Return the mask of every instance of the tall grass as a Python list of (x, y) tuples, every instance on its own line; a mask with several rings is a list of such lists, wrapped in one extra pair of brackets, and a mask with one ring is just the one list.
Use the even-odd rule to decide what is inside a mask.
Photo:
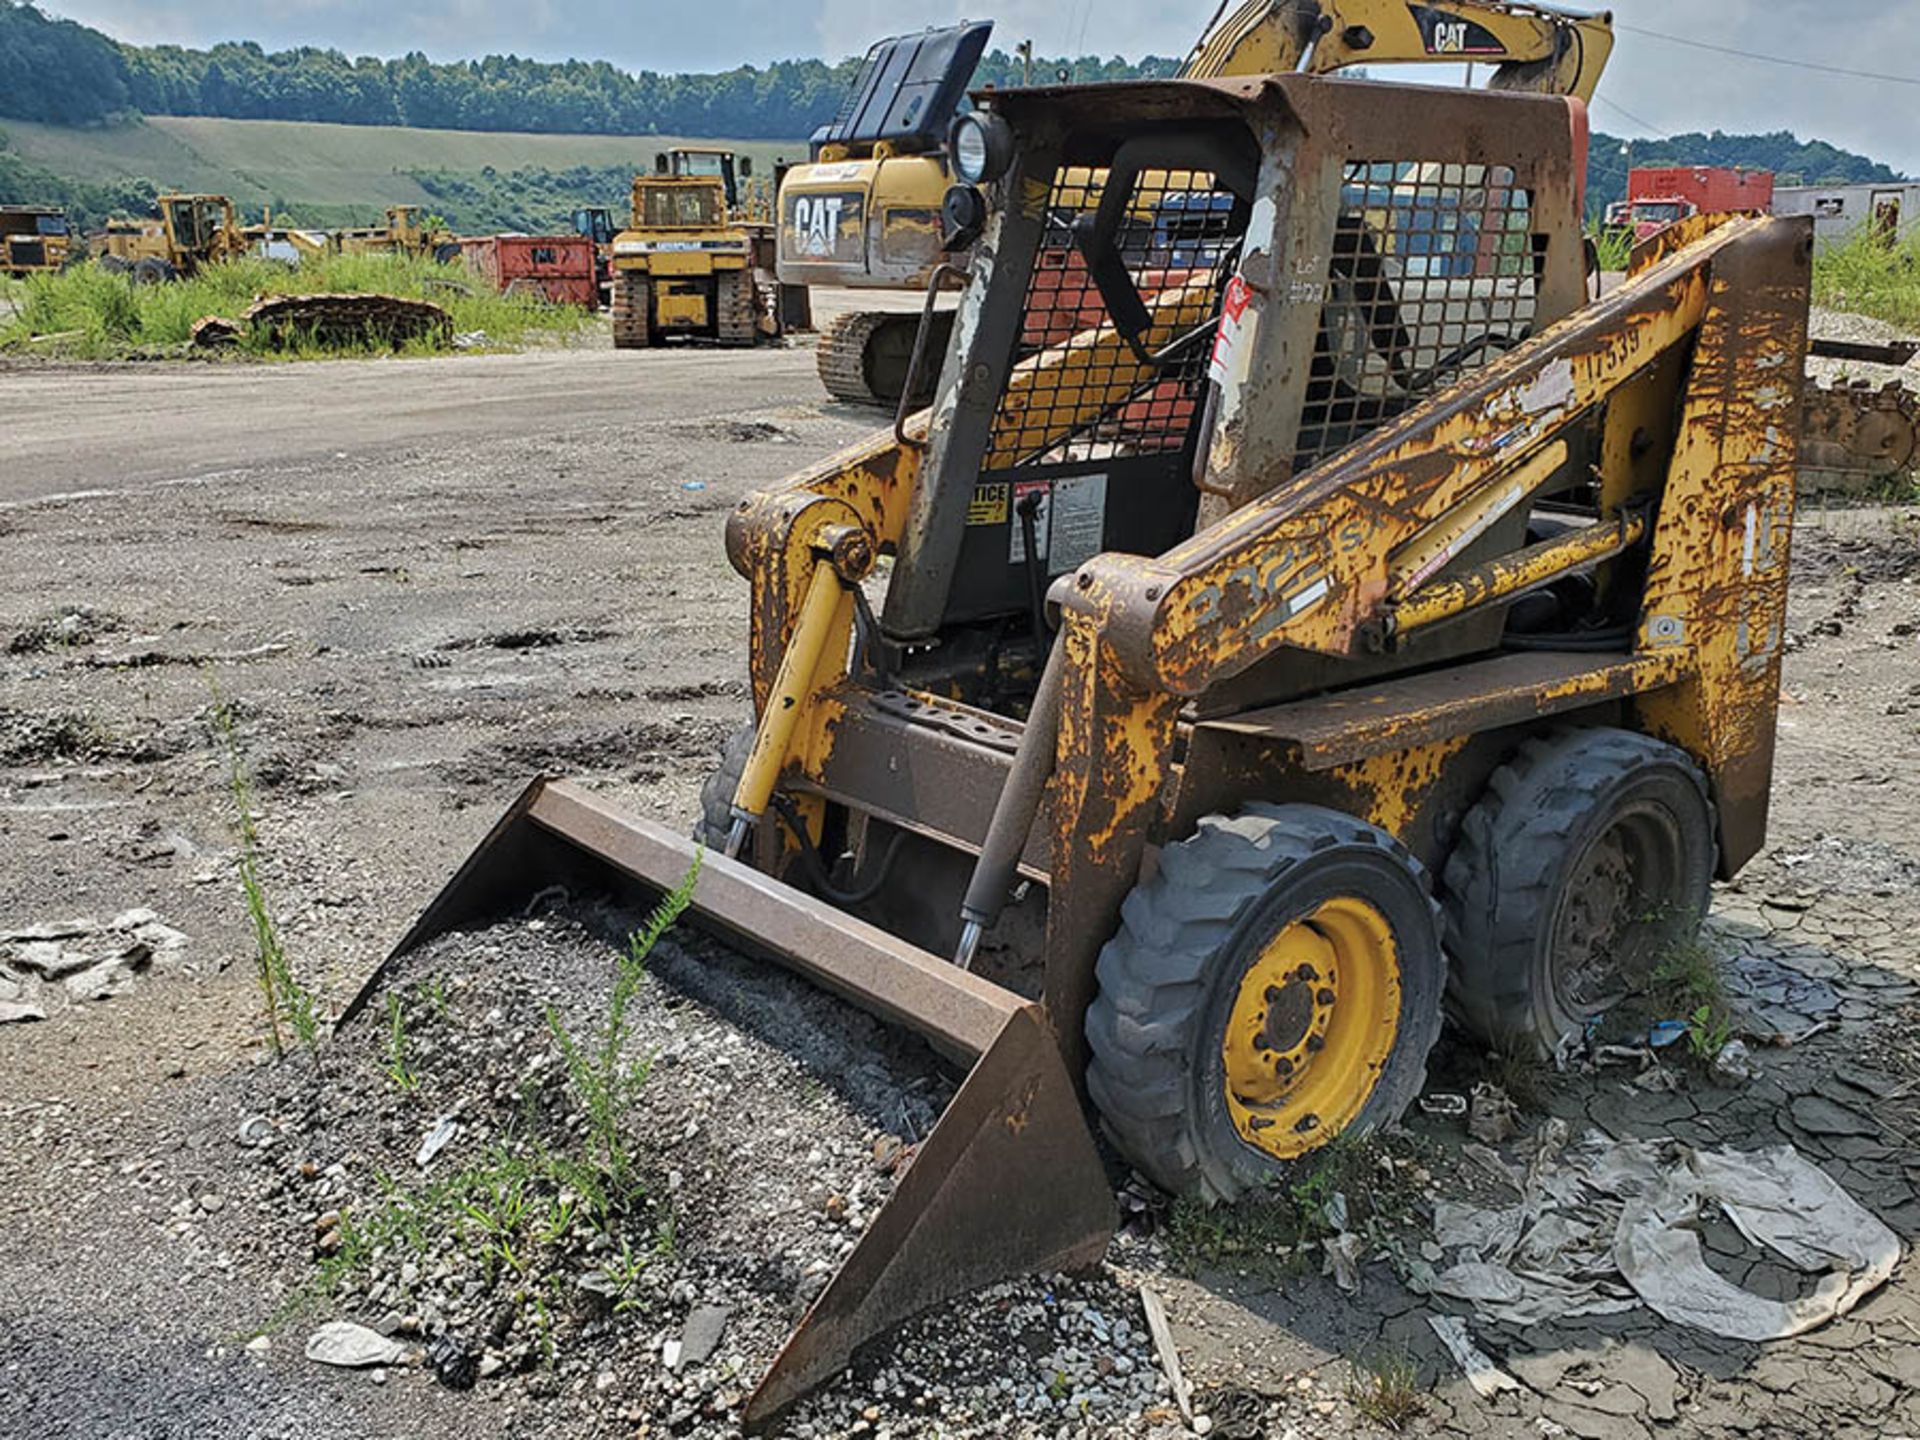
[(1824, 307), (1869, 316), (1906, 329), (1920, 328), (1920, 231), (1890, 246), (1864, 228), (1844, 243), (1823, 246), (1815, 257), (1814, 302)]
[(1600, 269), (1604, 272), (1625, 272), (1630, 264), (1634, 240), (1633, 231), (1629, 228), (1595, 225), (1588, 232), (1595, 245)]
[(60, 273), (30, 277), (13, 292), (17, 315), (0, 318), (0, 348), (38, 336), (64, 336), (60, 350), (94, 357), (184, 344), (197, 320), (210, 315), (238, 320), (256, 300), (269, 296), (320, 293), (381, 293), (431, 301), (449, 310), (456, 333), (484, 332), (489, 347), (512, 348), (541, 335), (569, 336), (592, 322), (589, 314), (575, 307), (550, 305), (528, 295), (503, 296), (461, 266), (399, 256), (347, 255), (312, 258), (296, 268), (277, 261), (250, 257), (207, 267), (188, 280), (135, 286), (127, 276), (110, 273), (89, 262)]

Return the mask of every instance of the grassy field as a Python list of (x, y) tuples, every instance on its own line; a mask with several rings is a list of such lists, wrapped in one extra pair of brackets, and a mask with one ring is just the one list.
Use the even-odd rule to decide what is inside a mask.
[[(44, 352), (90, 359), (180, 347), (189, 339), (195, 320), (214, 315), (237, 319), (262, 296), (315, 293), (382, 293), (429, 300), (450, 312), (455, 333), (484, 332), (486, 348), (514, 348), (534, 340), (569, 336), (595, 323), (594, 317), (576, 307), (548, 305), (533, 298), (501, 296), (459, 267), (391, 256), (334, 256), (307, 262), (296, 269), (278, 262), (251, 258), (209, 267), (189, 280), (141, 286), (90, 263), (8, 284), (0, 310), (0, 351), (25, 344), (33, 336), (58, 338), (35, 346)], [(368, 347), (326, 352), (307, 345), (288, 351), (270, 348), (259, 337), (248, 335), (241, 348), (264, 358), (319, 358), (326, 354), (365, 354)]]
[[(751, 157), (769, 175), (776, 156), (804, 157), (805, 144), (659, 137), (573, 136), (432, 130), (274, 121), (155, 117), (117, 128), (77, 129), (8, 121), (3, 124), (12, 148), (27, 161), (81, 182), (145, 177), (162, 187), (227, 194), (251, 213), (268, 204), (289, 212), (303, 223), (324, 225), (374, 222), (385, 206), (403, 203), (432, 206), (433, 200), (409, 171), (481, 172), (485, 169), (651, 168), (654, 154), (677, 144), (726, 146)], [(600, 203), (618, 206), (625, 197), (616, 193)]]

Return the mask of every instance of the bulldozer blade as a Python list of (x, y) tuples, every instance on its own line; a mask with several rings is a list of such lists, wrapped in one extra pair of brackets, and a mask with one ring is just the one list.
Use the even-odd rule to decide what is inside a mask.
[[(1118, 1219), (1107, 1177), (1043, 1007), (723, 855), (705, 852), (688, 913), (699, 926), (923, 1037), (937, 1050), (972, 1065), (953, 1100), (899, 1176), (893, 1193), (798, 1326), (745, 1406), (746, 1424), (761, 1426), (843, 1368), (862, 1344), (916, 1313), (990, 1283), (1038, 1271), (1088, 1269), (1104, 1255)], [(695, 842), (650, 821), (622, 814), (573, 783), (542, 780), (524, 792), (412, 927), (342, 1015), (343, 1025), (365, 1006), (393, 961), (440, 934), (514, 913), (556, 886), (578, 896), (605, 895), (642, 909), (682, 882), (701, 852)]]

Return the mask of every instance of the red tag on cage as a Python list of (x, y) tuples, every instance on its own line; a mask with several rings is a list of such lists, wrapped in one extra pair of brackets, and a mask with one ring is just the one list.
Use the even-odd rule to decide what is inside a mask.
[(1252, 288), (1237, 273), (1229, 281), (1224, 294), (1219, 325), (1209, 367), (1209, 378), (1215, 382), (1224, 384), (1229, 373), (1234, 347), (1239, 343), (1246, 328), (1245, 318), (1253, 296)]

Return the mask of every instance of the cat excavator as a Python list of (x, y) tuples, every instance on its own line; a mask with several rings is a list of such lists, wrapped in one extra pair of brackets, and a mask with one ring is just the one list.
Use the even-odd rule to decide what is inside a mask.
[[(779, 189), (778, 273), (783, 284), (923, 290), (938, 270), (944, 282), (957, 274), (942, 246), (941, 203), (952, 179), (944, 153), (949, 126), (992, 30), (991, 22), (976, 22), (882, 41), (871, 50), (839, 114), (812, 139), (810, 162), (788, 169)], [(1429, 4), (1373, 0), (1224, 0), (1179, 73), (1190, 80), (1288, 71), (1324, 75), (1359, 66), (1413, 63), (1485, 64), (1492, 67), (1488, 89), (1592, 98), (1614, 46), (1610, 14), (1586, 15), (1509, 0), (1450, 0)], [(896, 407), (906, 386), (920, 316), (910, 311), (860, 311), (840, 316), (820, 338), (816, 362), (825, 389), (840, 401)], [(944, 349), (952, 312), (935, 311), (927, 349), (936, 356)], [(930, 399), (935, 376), (917, 375), (915, 405)]]

